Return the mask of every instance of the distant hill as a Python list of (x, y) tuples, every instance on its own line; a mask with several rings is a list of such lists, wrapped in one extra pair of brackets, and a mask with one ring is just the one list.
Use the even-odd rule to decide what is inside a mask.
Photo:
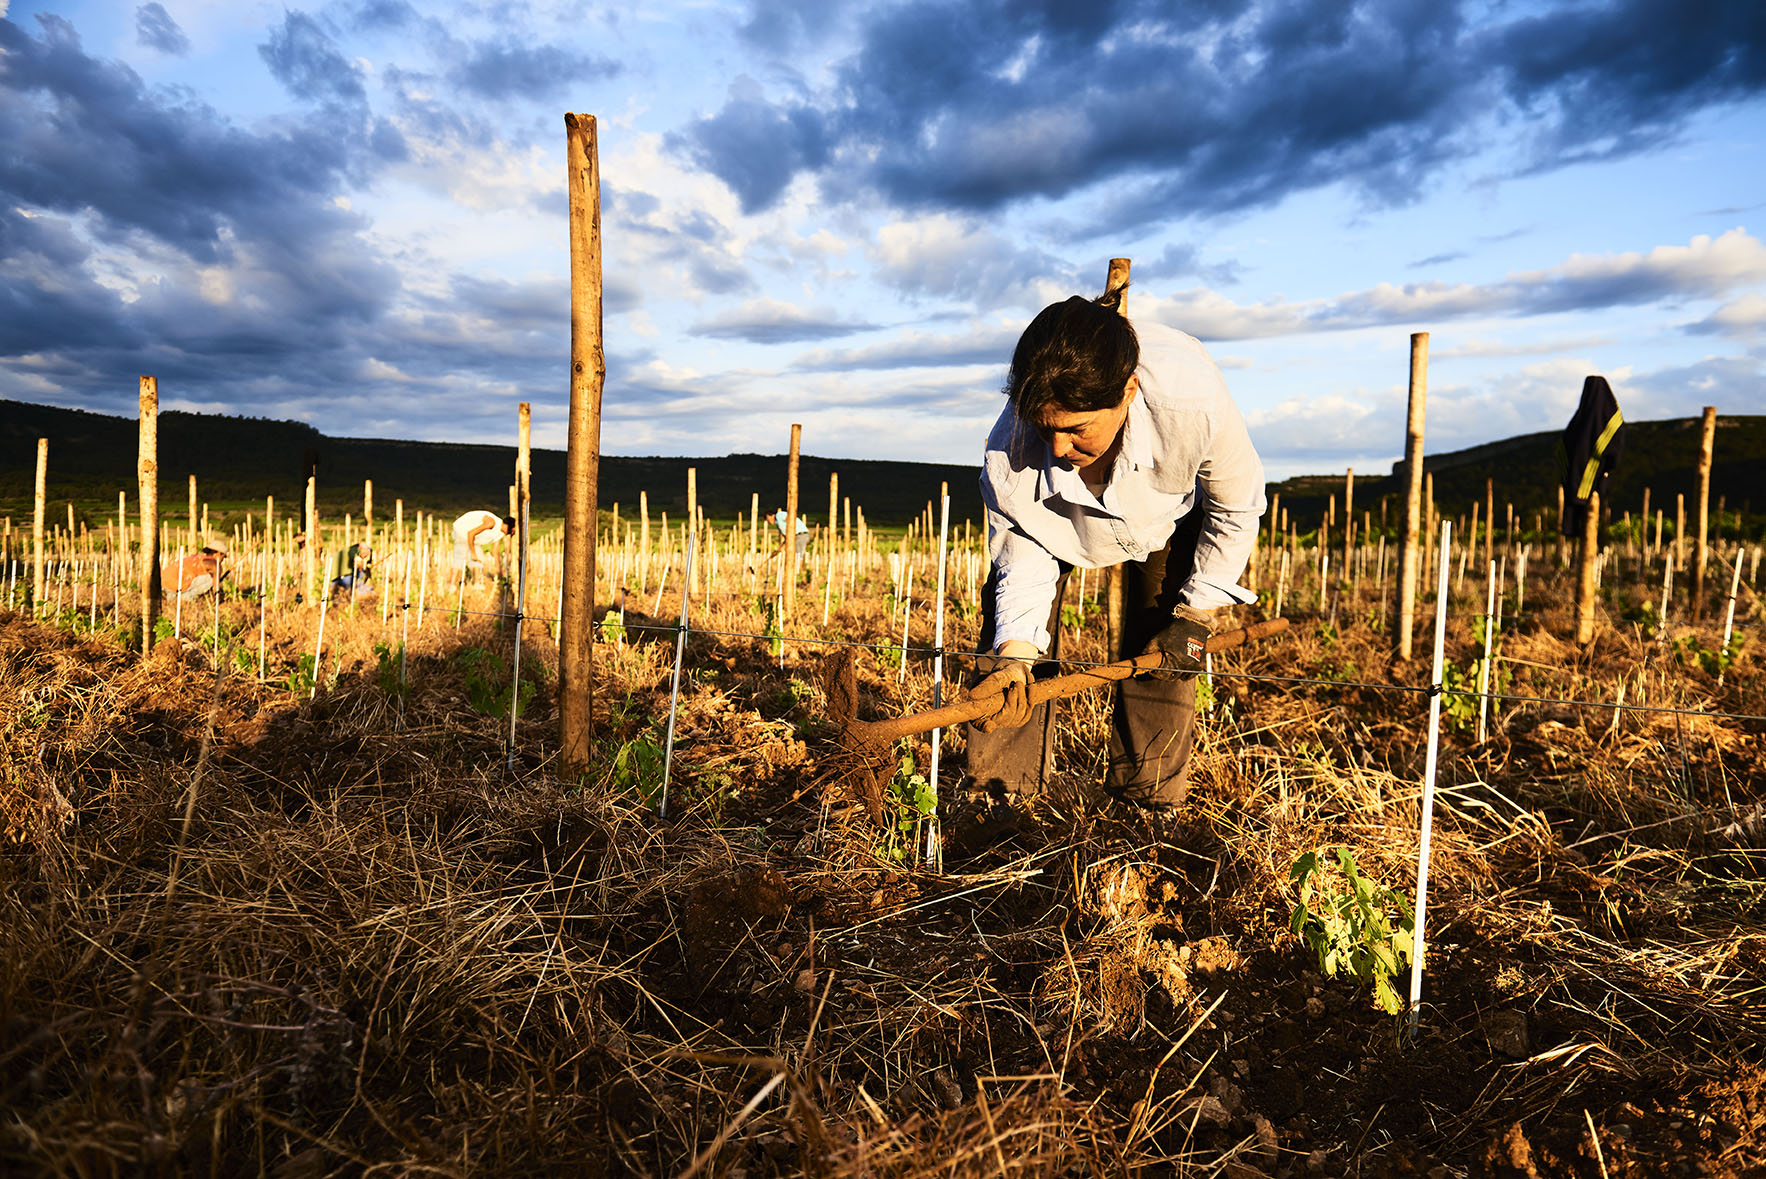
[[(1451, 452), (1424, 455), (1423, 469), (1434, 476), (1435, 502), (1449, 516), (1469, 513), (1472, 503), (1484, 501), (1486, 480), (1494, 480), (1497, 519), (1502, 521), (1509, 501), (1530, 525), (1533, 513), (1544, 513), (1548, 528), (1555, 518), (1557, 489), (1564, 469), (1560, 430), (1518, 436)], [(1644, 488), (1651, 491), (1651, 514), (1663, 509), (1671, 530), (1678, 495), (1686, 495), (1689, 523), (1696, 512), (1697, 466), (1701, 424), (1700, 418), (1627, 422), (1623, 456), (1610, 481), (1606, 499), (1613, 518), (1640, 511)], [(1711, 483), (1711, 511), (1715, 513), (1721, 496), (1729, 512), (1751, 513), (1755, 498), (1766, 508), (1766, 415), (1718, 415)], [(1315, 526), (1331, 494), (1336, 494), (1342, 509), (1343, 474), (1297, 477), (1269, 487), (1304, 530)], [(1385, 475), (1357, 472), (1354, 491), (1357, 516), (1369, 509), (1377, 523), (1382, 496), (1393, 497), (1389, 509), (1395, 525), (1407, 484), (1404, 462)]]
[[(390, 519), (394, 498), (404, 498), (408, 509), (445, 513), (505, 505), (514, 462), (514, 447), (328, 437), (306, 423), (168, 411), (160, 416), (161, 503), (171, 513), (186, 503), (188, 475), (195, 474), (205, 503), (245, 505), (275, 494), (281, 511), (292, 511), (304, 494), (305, 471), (316, 465), (321, 503), (327, 515), (360, 509), (363, 480), (374, 479), (377, 514)], [(49, 497), (101, 520), (121, 489), (135, 501), (136, 420), (130, 418), (0, 400), (0, 514), (29, 519), (37, 437), (50, 438)], [(685, 512), (686, 469), (696, 467), (698, 495), (710, 515), (727, 519), (747, 510), (756, 492), (766, 513), (784, 504), (787, 461), (783, 455), (741, 454), (702, 458), (602, 456), (599, 494), (604, 509), (617, 501), (624, 516), (634, 514), (640, 491), (648, 493), (652, 514)], [(877, 524), (904, 524), (949, 483), (953, 521), (983, 519), (974, 466), (836, 459), (805, 456), (800, 461), (802, 513), (816, 521), (826, 514), (829, 473), (839, 472), (841, 493)], [(1495, 478), (1498, 518), (1509, 501), (1529, 520), (1535, 511), (1553, 515), (1561, 464), (1558, 431), (1520, 436), (1425, 458), (1442, 511), (1458, 515), (1483, 497), (1486, 478)], [(1610, 490), (1614, 513), (1639, 510), (1644, 487), (1652, 488), (1652, 505), (1673, 515), (1675, 494), (1694, 495), (1700, 421), (1693, 418), (1629, 423), (1624, 458)], [(1766, 416), (1719, 416), (1711, 496), (1725, 497), (1729, 510), (1750, 511), (1755, 498), (1766, 508)], [(1305, 531), (1315, 527), (1330, 494), (1342, 495), (1342, 474), (1296, 477), (1269, 487)], [(532, 457), (536, 515), (562, 512), (565, 454), (537, 448)], [(1356, 473), (1356, 507), (1378, 516), (1381, 497), (1403, 495), (1403, 471)]]
[[(389, 519), (397, 497), (411, 510), (453, 513), (476, 507), (505, 509), (516, 449), (506, 446), (327, 437), (306, 423), (167, 411), (158, 419), (162, 508), (177, 512), (187, 501), (188, 476), (195, 474), (201, 499), (212, 504), (248, 504), (274, 494), (281, 516), (304, 498), (306, 471), (316, 466), (319, 499), (326, 514), (360, 510), (364, 479), (374, 480), (376, 514)], [(101, 514), (121, 490), (136, 499), (137, 421), (130, 418), (0, 399), (0, 513), (29, 519), (38, 437), (50, 439), (48, 498)], [(686, 470), (695, 467), (697, 496), (709, 515), (728, 519), (748, 510), (756, 492), (765, 513), (785, 503), (788, 461), (784, 455), (739, 454), (704, 458), (601, 456), (599, 488), (601, 507), (619, 502), (622, 516), (635, 517), (640, 492), (647, 492), (653, 519), (665, 511), (678, 519), (686, 508)], [(827, 515), (829, 474), (839, 472), (840, 492), (874, 524), (904, 524), (938, 496), (941, 481), (950, 484), (952, 521), (983, 520), (975, 466), (800, 457), (801, 514), (818, 521)], [(562, 513), (566, 455), (561, 450), (532, 451), (535, 515)]]

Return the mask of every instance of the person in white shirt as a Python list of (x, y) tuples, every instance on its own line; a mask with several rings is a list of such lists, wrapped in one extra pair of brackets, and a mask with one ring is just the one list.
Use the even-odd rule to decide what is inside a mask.
[(1075, 296), (1039, 312), (1017, 343), (1006, 388), (1008, 400), (988, 438), (980, 484), (987, 511), (991, 569), (984, 596), (977, 695), (1004, 694), (1003, 711), (968, 732), (969, 773), (990, 791), (1035, 795), (1042, 787), (1048, 707), (1030, 708), (1026, 692), (1033, 677), (1058, 673), (1059, 641), (1059, 606), (1069, 570), (1122, 564), (1125, 614), (1116, 659), (1160, 650), (1166, 671), (1124, 681), (1116, 688), (1105, 789), (1113, 796), (1149, 810), (1165, 810), (1185, 800), (1193, 738), (1194, 680), (1215, 609), (1256, 599), (1237, 583), (1254, 546), (1265, 504), (1263, 467), (1219, 370), (1198, 341), (1176, 329), (1119, 315), (1115, 292), (1095, 301)]
[(513, 516), (499, 517), (487, 510), (475, 510), (463, 514), (453, 524), (454, 549), (450, 566), (455, 570), (482, 569), (486, 549), (499, 543), (503, 537), (515, 533), (516, 522)]

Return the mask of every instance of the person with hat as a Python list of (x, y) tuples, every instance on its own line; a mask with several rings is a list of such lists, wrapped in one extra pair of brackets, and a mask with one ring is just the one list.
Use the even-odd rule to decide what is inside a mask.
[(184, 556), (162, 572), (162, 590), (166, 595), (180, 599), (190, 599), (217, 591), (225, 574), (223, 567), (229, 553), (227, 542), (218, 536), (207, 539), (201, 551)]

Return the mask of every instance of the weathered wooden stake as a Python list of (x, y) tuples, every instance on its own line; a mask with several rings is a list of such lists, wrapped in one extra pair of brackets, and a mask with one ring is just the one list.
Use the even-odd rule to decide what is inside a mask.
[(143, 655), (151, 651), (156, 623), (160, 584), (158, 498), (157, 427), (158, 404), (157, 378), (143, 375), (139, 382), (138, 494), (141, 522), (140, 539), (140, 583), (142, 599)]
[(1586, 645), (1593, 639), (1595, 626), (1596, 567), (1599, 547), (1600, 493), (1594, 492), (1590, 496), (1587, 515), (1579, 553), (1576, 607), (1576, 643)]
[(786, 515), (783, 528), (785, 583), (783, 598), (783, 617), (788, 621), (794, 617), (794, 601), (798, 568), (797, 561), (796, 528), (799, 500), (799, 467), (801, 436), (801, 425), (795, 423), (791, 425), (788, 471)]
[[(1106, 566), (1102, 572), (1104, 589), (1105, 641), (1109, 659), (1114, 660), (1122, 655), (1121, 645), (1124, 639), (1125, 588), (1121, 565)], [(1117, 311), (1127, 317), (1127, 289), (1131, 279), (1131, 258), (1111, 258), (1108, 264), (1105, 287), (1105, 293), (1118, 292)], [(1051, 711), (1045, 733), (1053, 729), (1053, 715)]]
[(1410, 381), (1405, 456), (1408, 479), (1407, 499), (1400, 540), (1398, 579), (1397, 657), (1406, 662), (1412, 657), (1414, 616), (1417, 593), (1419, 547), (1422, 521), (1423, 451), (1429, 333), (1419, 332), (1411, 334)]
[(1697, 530), (1692, 581), (1692, 602), (1691, 617), (1695, 623), (1702, 620), (1705, 606), (1705, 572), (1708, 554), (1710, 477), (1712, 468), (1716, 422), (1716, 407), (1704, 406), (1698, 470)]
[(600, 423), (605, 374), (603, 338), (602, 255), (597, 129), (594, 116), (566, 114), (567, 184), (570, 211), (571, 337), (570, 411), (566, 478), (562, 605), (559, 635), (560, 761), (567, 775), (588, 770), (593, 732), (593, 686), (592, 641)]
[(46, 589), (46, 565), (44, 535), (46, 512), (46, 479), (48, 455), (48, 438), (38, 438), (34, 488), (33, 529), (33, 591), (30, 615), (37, 617), (41, 615)]

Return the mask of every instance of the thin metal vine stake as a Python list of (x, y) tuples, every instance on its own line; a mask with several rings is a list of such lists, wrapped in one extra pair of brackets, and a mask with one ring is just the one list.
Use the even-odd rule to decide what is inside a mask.
[(517, 539), (517, 594), (515, 616), (515, 630), (512, 661), (511, 700), (509, 723), (509, 733), (506, 745), (506, 768), (512, 772), (515, 767), (515, 742), (516, 724), (520, 708), (520, 667), (527, 581), (529, 506), (524, 496), (519, 508), (520, 533)]
[(1413, 928), (1411, 981), (1409, 1003), (1410, 1028), (1413, 1036), (1418, 1026), (1425, 953), (1425, 923), (1434, 798), (1438, 759), (1450, 549), (1451, 521), (1444, 519), (1441, 523), (1441, 539), (1434, 653), (1430, 692), (1429, 730), (1422, 796), (1416, 902)]
[[(944, 664), (944, 615), (947, 573), (947, 555), (950, 499), (946, 493), (941, 498), (941, 504), (937, 583), (935, 601), (935, 626), (932, 693), (932, 708), (942, 707), (942, 687)], [(925, 861), (935, 871), (942, 871), (942, 844), (938, 814), (939, 765), (942, 739), (942, 728), (932, 731), (929, 773), (931, 808), (926, 826)]]
[(1485, 629), (1483, 659), (1480, 666), (1479, 691), (1479, 714), (1477, 740), (1480, 745), (1486, 741), (1489, 700), (1491, 658), (1493, 635), (1495, 628), (1497, 581), (1496, 562), (1492, 559), (1487, 572), (1487, 607), (1485, 616)]
[(683, 576), (682, 603), (678, 629), (665, 748), (665, 759), (659, 816), (666, 818), (672, 770), (672, 760), (678, 704), (681, 671), (688, 628), (690, 595), (686, 587), (691, 585), (696, 537), (695, 533), (689, 535)]

